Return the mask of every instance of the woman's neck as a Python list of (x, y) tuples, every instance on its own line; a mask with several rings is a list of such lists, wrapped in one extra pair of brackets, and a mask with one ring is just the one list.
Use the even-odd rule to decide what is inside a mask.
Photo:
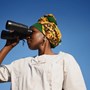
[(50, 55), (54, 55), (54, 53), (49, 45), (47, 45), (49, 44), (45, 45), (41, 48), (38, 50), (38, 55), (41, 55), (45, 54)]
[(47, 50), (42, 51), (40, 50), (38, 51), (38, 55), (43, 55), (44, 54), (51, 55), (55, 55), (53, 51), (49, 49)]
[(51, 55), (55, 55), (51, 48), (50, 44), (48, 40), (46, 40), (43, 44), (43, 46), (42, 44), (38, 50), (38, 55), (43, 55), (44, 54)]

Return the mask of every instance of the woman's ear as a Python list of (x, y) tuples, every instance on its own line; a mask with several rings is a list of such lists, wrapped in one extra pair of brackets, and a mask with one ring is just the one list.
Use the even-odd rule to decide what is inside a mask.
[(43, 37), (42, 46), (45, 44), (46, 40), (47, 40), (45, 36)]
[(47, 39), (45, 36), (43, 40), (45, 43)]

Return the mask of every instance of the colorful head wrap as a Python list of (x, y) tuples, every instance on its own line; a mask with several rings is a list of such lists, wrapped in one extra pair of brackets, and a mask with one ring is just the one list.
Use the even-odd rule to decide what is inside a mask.
[(38, 20), (38, 22), (31, 26), (34, 26), (36, 28), (46, 36), (50, 43), (52, 48), (56, 47), (61, 41), (61, 35), (62, 37), (60, 30), (58, 29), (56, 20), (53, 14), (47, 14), (49, 15), (45, 15)]

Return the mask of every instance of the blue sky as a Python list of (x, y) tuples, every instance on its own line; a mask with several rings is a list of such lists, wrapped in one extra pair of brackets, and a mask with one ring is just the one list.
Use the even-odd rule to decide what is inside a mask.
[[(11, 20), (25, 24), (29, 26), (35, 23), (38, 19), (40, 17), (45, 14), (49, 13), (53, 13), (56, 16), (57, 22), (62, 34), (62, 41), (61, 45), (52, 50), (57, 53), (60, 51), (62, 51), (67, 52), (71, 54), (75, 57), (81, 68), (85, 81), (87, 88), (87, 90), (90, 90), (90, 72), (89, 68), (90, 64), (90, 1), (88, 0), (35, 0), (37, 1), (31, 0), (0, 0), (0, 34), (2, 30), (5, 29), (5, 24), (7, 20)], [(22, 41), (20, 41), (20, 42), (6, 57), (3, 62), (3, 64), (9, 64), (14, 61), (20, 58), (24, 57), (33, 56), (37, 54), (37, 51), (33, 51), (29, 50), (26, 43), (24, 44), (26, 45), (22, 46)], [(5, 84), (0, 84), (0, 90), (10, 90), (10, 83), (3, 83)], [(5, 44), (5, 40), (0, 39), (0, 50)]]

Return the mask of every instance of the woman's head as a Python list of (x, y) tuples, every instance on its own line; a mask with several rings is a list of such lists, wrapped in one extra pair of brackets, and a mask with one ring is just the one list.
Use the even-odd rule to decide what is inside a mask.
[(31, 35), (26, 37), (27, 43), (30, 49), (35, 50), (40, 48), (40, 47), (44, 42), (45, 36), (36, 28), (32, 26), (29, 28), (32, 30), (32, 34)]
[[(37, 45), (37, 49), (36, 47), (37, 50), (40, 44), (41, 42), (42, 44), (45, 37), (46, 37), (50, 44), (51, 48), (54, 48), (55, 47), (60, 43), (61, 39), (61, 35), (60, 31), (57, 26), (57, 23), (55, 17), (51, 14), (47, 14), (49, 15), (45, 15), (39, 19), (37, 23), (34, 24), (29, 28), (32, 29), (33, 33), (31, 38), (30, 41), (31, 42), (34, 42), (32, 43), (31, 43), (30, 47), (31, 46), (33, 45), (31, 44), (33, 44), (34, 47), (36, 45)], [(36, 40), (35, 38), (36, 36)]]

